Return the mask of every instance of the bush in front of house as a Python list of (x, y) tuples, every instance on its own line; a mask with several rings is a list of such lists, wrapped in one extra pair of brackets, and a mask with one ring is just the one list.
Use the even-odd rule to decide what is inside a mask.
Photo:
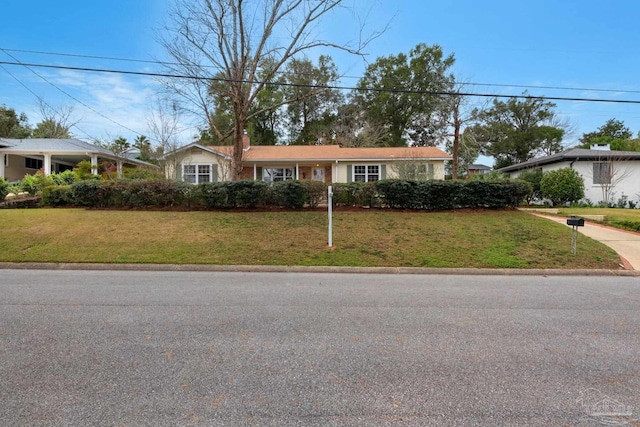
[(584, 182), (580, 174), (575, 170), (568, 168), (564, 168), (544, 173), (540, 183), (541, 197), (551, 200), (554, 206), (562, 205), (566, 203), (578, 201), (584, 197)]
[(402, 209), (444, 210), (467, 208), (491, 208), (516, 207), (530, 190), (529, 184), (521, 181), (504, 180), (494, 181), (409, 181), (393, 179), (377, 181), (374, 186), (381, 204), (388, 207)]
[(70, 185), (55, 185), (53, 186), (49, 186), (44, 188), (42, 192), (42, 198), (41, 203), (43, 206), (58, 207), (73, 205), (73, 198)]
[(306, 187), (299, 181), (295, 180), (274, 182), (269, 189), (270, 196), (267, 201), (269, 205), (282, 207), (292, 209), (299, 209), (303, 207), (307, 199)]
[(327, 191), (327, 186), (324, 182), (316, 181), (301, 181), (301, 183), (305, 189), (305, 201), (309, 207), (314, 208), (318, 206), (322, 201), (326, 201)]
[(227, 201), (228, 207), (237, 208), (253, 208), (265, 205), (268, 199), (268, 188), (269, 184), (267, 182), (250, 180), (242, 180), (240, 181), (235, 181), (225, 182), (228, 192), (228, 199)]
[(522, 173), (518, 176), (518, 179), (527, 182), (531, 185), (531, 191), (526, 195), (525, 199), (527, 204), (531, 204), (534, 200), (538, 200), (542, 199), (540, 187), (543, 174), (541, 169), (537, 169), (535, 170), (529, 170)]
[(214, 182), (210, 183), (205, 183), (199, 184), (196, 188), (196, 198), (204, 207), (216, 209), (220, 209), (229, 207), (228, 197), (229, 193), (225, 182)]
[(376, 194), (374, 183), (354, 182), (349, 183), (334, 183), (332, 188), (333, 194), (333, 200), (336, 205), (341, 206), (368, 206), (370, 207), (379, 205)]
[(10, 191), (9, 188), (10, 186), (8, 182), (2, 177), (0, 177), (0, 202), (4, 200)]
[(72, 184), (70, 188), (72, 196), (73, 204), (77, 206), (88, 207), (107, 207), (109, 200), (109, 189), (104, 186), (102, 181), (91, 179), (89, 180), (82, 180)]

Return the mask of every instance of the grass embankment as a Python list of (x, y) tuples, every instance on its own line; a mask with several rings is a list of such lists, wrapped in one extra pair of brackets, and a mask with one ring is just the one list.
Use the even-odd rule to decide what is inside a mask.
[(339, 212), (334, 213), (334, 250), (327, 250), (327, 218), (324, 212), (185, 212), (107, 211), (70, 209), (0, 210), (0, 262), (53, 262), (234, 264), (350, 266), (470, 267), (481, 268), (583, 268), (616, 269), (620, 258), (606, 246), (587, 238), (581, 238), (577, 257), (570, 254), (571, 230), (561, 225), (517, 211), (457, 212), (436, 213), (379, 211)]
[(606, 208), (559, 208), (559, 214), (564, 215), (574, 215), (578, 216), (585, 215), (604, 215), (606, 219), (600, 223), (618, 228), (639, 232), (640, 232), (640, 209)]

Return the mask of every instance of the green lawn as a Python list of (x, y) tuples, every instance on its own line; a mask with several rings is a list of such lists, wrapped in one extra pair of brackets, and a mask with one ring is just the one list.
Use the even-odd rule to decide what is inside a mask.
[(579, 216), (584, 215), (605, 215), (606, 217), (604, 224), (613, 226), (619, 228), (636, 231), (640, 231), (640, 209), (604, 208), (561, 208), (558, 214), (565, 215), (575, 215)]
[(613, 251), (601, 244), (585, 237), (580, 240), (577, 257), (570, 254), (571, 230), (559, 224), (516, 211), (443, 212), (437, 213), (366, 210), (354, 212), (336, 212), (334, 216), (334, 250), (327, 249), (327, 215), (323, 212), (175, 212), (88, 210), (75, 209), (28, 209), (24, 210), (0, 210), (0, 261), (13, 262), (175, 263), (253, 265), (405, 266), (422, 267), (531, 268), (585, 268), (618, 269), (619, 258)]

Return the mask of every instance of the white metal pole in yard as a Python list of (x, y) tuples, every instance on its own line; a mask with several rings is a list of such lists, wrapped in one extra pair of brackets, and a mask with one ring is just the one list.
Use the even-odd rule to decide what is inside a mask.
[(333, 197), (332, 186), (328, 186), (328, 246), (331, 247), (333, 246), (332, 237), (332, 210), (333, 200), (332, 202)]

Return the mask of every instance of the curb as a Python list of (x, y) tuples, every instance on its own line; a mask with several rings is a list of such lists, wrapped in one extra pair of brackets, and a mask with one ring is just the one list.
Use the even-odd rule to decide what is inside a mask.
[(173, 264), (110, 264), (88, 263), (18, 263), (0, 262), (0, 269), (33, 270), (128, 271), (188, 272), (229, 272), (252, 273), (320, 273), (343, 274), (383, 274), (428, 275), (461, 275), (500, 276), (605, 276), (640, 277), (640, 270), (555, 269), (495, 269), (451, 268), (394, 267), (351, 267), (329, 266), (281, 266), (259, 265), (216, 265), (194, 264), (177, 265)]

